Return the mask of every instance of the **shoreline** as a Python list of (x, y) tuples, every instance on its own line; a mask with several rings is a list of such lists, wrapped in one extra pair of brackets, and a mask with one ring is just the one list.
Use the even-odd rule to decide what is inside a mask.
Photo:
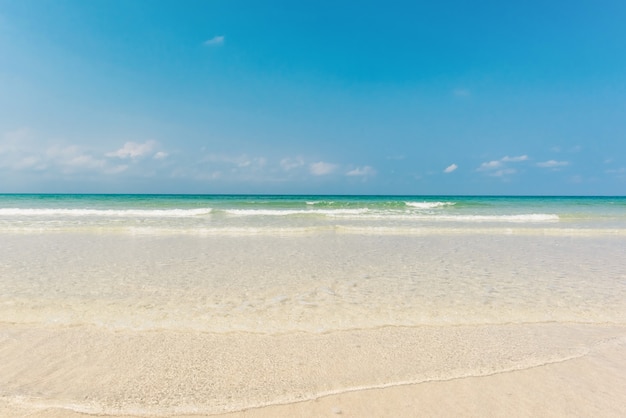
[[(59, 416), (210, 416), (245, 417), (326, 415), (365, 416), (405, 415), (410, 405), (438, 414), (435, 399), (445, 400), (449, 391), (466, 393), (467, 398), (459, 404), (445, 406), (446, 413), (474, 413), (468, 404), (484, 398), (484, 407), (498, 399), (499, 386), (513, 388), (518, 383), (537, 381), (517, 394), (519, 402), (549, 411), (549, 405), (532, 394), (534, 384), (558, 397), (580, 396), (581, 407), (606, 407), (608, 414), (626, 402), (584, 402), (592, 394), (588, 386), (599, 387), (611, 380), (616, 388), (626, 388), (626, 367), (621, 360), (626, 352), (626, 325), (553, 324), (514, 324), (495, 326), (399, 327), (318, 334), (299, 333), (295, 335), (205, 334), (195, 332), (155, 331), (142, 332), (112, 331), (87, 326), (53, 329), (34, 326), (0, 324), (0, 364), (4, 364), (0, 385), (2, 389), (0, 415), (54, 417)], [(555, 379), (577, 387), (562, 390), (554, 387)], [(607, 369), (598, 368), (595, 376), (588, 373), (598, 361)], [(587, 373), (584, 378), (572, 379), (572, 374)], [(484, 394), (475, 388), (482, 385), (486, 388)]]
[[(621, 417), (626, 414), (626, 385), (625, 368), (622, 360), (626, 355), (626, 345), (623, 341), (620, 345), (604, 351), (562, 361), (523, 369), (501, 372), (492, 375), (463, 377), (445, 381), (435, 381), (396, 386), (388, 388), (360, 390), (287, 405), (278, 405), (218, 415), (221, 418), (252, 418), (324, 416), (363, 417), (413, 416), (444, 417), (448, 416), (495, 417), (540, 417), (585, 416)], [(580, 377), (594, 373), (603, 378), (588, 380)]]
[[(624, 416), (626, 323), (623, 207), (604, 201), (512, 200), (468, 199), (440, 202), (409, 202), (396, 199), (348, 199), (344, 202), (311, 202), (307, 200), (217, 199), (208, 211), (189, 199), (137, 201), (115, 197), (97, 201), (91, 198), (29, 201), (28, 209), (6, 210), (2, 218), (2, 261), (0, 267), (0, 397), (0, 416), (109, 416), (180, 417), (224, 415), (228, 417), (335, 416), (541, 416), (552, 415)], [(9, 199), (9, 207), (23, 203)]]

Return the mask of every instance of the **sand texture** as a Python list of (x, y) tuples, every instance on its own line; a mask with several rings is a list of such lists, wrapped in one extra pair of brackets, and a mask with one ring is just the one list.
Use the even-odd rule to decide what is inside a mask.
[(558, 416), (624, 416), (626, 412), (626, 327), (551, 323), (482, 326), (416, 327), (393, 327), (325, 333), (292, 333), (280, 335), (241, 333), (222, 334), (164, 331), (112, 331), (91, 327), (51, 328), (4, 324), (0, 329), (0, 416), (205, 416), (221, 414), (237, 417), (302, 416)]

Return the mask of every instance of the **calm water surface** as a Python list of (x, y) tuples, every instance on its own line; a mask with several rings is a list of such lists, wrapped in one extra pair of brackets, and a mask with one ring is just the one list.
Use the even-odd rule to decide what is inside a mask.
[(617, 197), (282, 196), (22, 195), (0, 195), (0, 317), (4, 322), (33, 323), (54, 326), (89, 324), (115, 329), (188, 329), (217, 332), (243, 331), (269, 333), (300, 331), (316, 332), (395, 325), (442, 325), (544, 322), (626, 323), (626, 198)]

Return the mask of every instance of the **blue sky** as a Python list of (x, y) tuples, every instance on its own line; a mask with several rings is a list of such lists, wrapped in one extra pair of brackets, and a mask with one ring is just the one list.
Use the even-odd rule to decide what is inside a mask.
[(246, 193), (395, 194), (491, 194), (626, 195), (626, 1), (452, 1), (430, 2), (398, 1), (295, 1), (0, 0), (0, 192)]

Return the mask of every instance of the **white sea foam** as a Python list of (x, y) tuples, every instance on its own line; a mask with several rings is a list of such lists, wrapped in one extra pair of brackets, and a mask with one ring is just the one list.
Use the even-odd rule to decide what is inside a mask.
[(427, 214), (401, 213), (371, 213), (361, 218), (375, 220), (391, 220), (420, 221), (463, 222), (470, 223), (479, 222), (477, 223), (486, 222), (525, 223), (548, 222), (557, 222), (561, 219), (555, 214), (528, 214), (506, 215), (433, 215)]
[(414, 202), (409, 201), (405, 202), (406, 207), (407, 206), (420, 209), (431, 209), (443, 207), (447, 206), (451, 206), (455, 205), (455, 202)]
[(127, 209), (123, 210), (109, 209), (79, 209), (57, 208), (0, 208), (0, 216), (27, 216), (31, 217), (44, 216), (61, 216), (84, 217), (94, 216), (109, 217), (166, 217), (177, 218), (207, 215), (212, 212), (212, 208), (184, 209)]
[(312, 201), (306, 201), (306, 204), (309, 205), (332, 205), (336, 203), (335, 201), (331, 200), (316, 200)]
[[(224, 213), (235, 216), (287, 216), (310, 215), (321, 215), (329, 217), (353, 217), (354, 219), (387, 220), (405, 220), (461, 222), (513, 222), (517, 223), (532, 222), (559, 222), (559, 216), (555, 214), (544, 214), (540, 213), (528, 214), (496, 215), (451, 215), (433, 214), (413, 213), (390, 210), (378, 211), (365, 208), (360, 208), (356, 209), (229, 209), (224, 211)], [(438, 202), (444, 205), (446, 203)]]
[(559, 216), (555, 214), (520, 214), (516, 215), (467, 215), (445, 216), (428, 217), (430, 219), (434, 218), (438, 220), (449, 221), (459, 221), (482, 222), (513, 222), (517, 223), (534, 222), (559, 222)]
[(224, 212), (231, 215), (240, 216), (279, 216), (302, 215), (322, 215), (331, 216), (354, 215), (362, 215), (370, 212), (370, 210), (366, 208), (359, 209), (300, 209), (302, 210), (294, 209), (287, 210), (285, 209), (233, 209), (225, 210)]

